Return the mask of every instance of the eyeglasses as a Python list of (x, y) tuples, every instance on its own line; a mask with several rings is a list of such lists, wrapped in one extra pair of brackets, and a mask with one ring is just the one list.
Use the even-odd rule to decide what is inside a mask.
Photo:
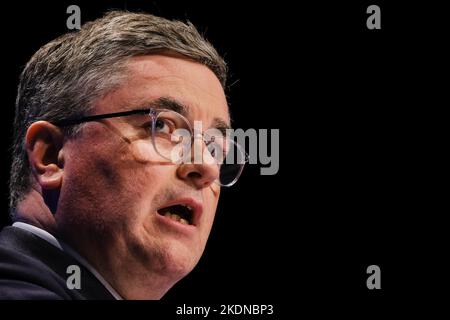
[[(225, 131), (214, 128), (201, 132), (192, 129), (190, 122), (182, 115), (174, 111), (167, 109), (150, 108), (82, 117), (51, 122), (55, 125), (61, 127), (69, 126), (109, 118), (121, 117), (142, 114), (150, 117), (151, 121), (151, 141), (154, 148), (158, 155), (166, 161), (176, 164), (193, 162), (198, 163), (206, 162), (209, 164), (216, 164), (219, 168), (219, 177), (216, 182), (220, 185), (225, 187), (229, 187), (235, 184), (239, 178), (248, 159), (247, 155), (241, 146)], [(199, 149), (197, 141), (201, 141), (206, 147), (205, 149), (201, 144)]]

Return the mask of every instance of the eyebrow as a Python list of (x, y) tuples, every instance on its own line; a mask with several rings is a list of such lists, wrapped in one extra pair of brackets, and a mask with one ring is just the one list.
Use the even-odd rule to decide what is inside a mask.
[[(153, 101), (141, 104), (141, 108), (144, 109), (153, 108), (170, 110), (181, 114), (182, 115), (187, 118), (189, 116), (189, 112), (190, 108), (186, 105), (174, 98), (166, 96), (163, 96)], [(218, 129), (221, 133), (226, 134), (226, 130), (232, 128), (224, 119), (216, 117), (213, 120), (211, 128)]]
[(213, 121), (213, 125), (210, 127), (213, 128), (217, 129), (224, 135), (226, 135), (227, 132), (226, 131), (232, 128), (231, 127), (227, 122), (226, 123), (223, 119), (219, 118), (214, 118)]
[(189, 109), (186, 105), (175, 99), (170, 97), (165, 96), (157, 99), (153, 101), (149, 104), (147, 102), (146, 107), (148, 108), (149, 106), (153, 108), (166, 109), (179, 113), (185, 117), (187, 117), (189, 113)]
[[(80, 123), (94, 121), (107, 118), (144, 114), (148, 112), (150, 108), (171, 110), (180, 114), (187, 118), (189, 114), (189, 107), (170, 97), (161, 97), (149, 103), (141, 104), (141, 107), (137, 107), (137, 109), (130, 110), (112, 113), (102, 114), (58, 120), (51, 122), (55, 125), (64, 127), (65, 126), (80, 124)], [(227, 135), (227, 129), (231, 129), (231, 126), (224, 120), (217, 117), (213, 119), (213, 124), (210, 128), (214, 128), (219, 130), (222, 134)]]

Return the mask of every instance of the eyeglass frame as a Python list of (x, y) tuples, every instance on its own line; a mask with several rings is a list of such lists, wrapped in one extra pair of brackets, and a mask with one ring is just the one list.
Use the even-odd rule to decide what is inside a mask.
[[(188, 124), (191, 135), (191, 139), (195, 138), (190, 121), (186, 119), (186, 117), (175, 111), (169, 109), (159, 108), (149, 108), (145, 109), (136, 109), (125, 111), (110, 113), (86, 116), (84, 116), (77, 118), (58, 120), (49, 122), (56, 126), (61, 127), (65, 127), (104, 119), (128, 116), (133, 115), (138, 115), (140, 114), (150, 116), (152, 120), (152, 142), (153, 146), (158, 153), (163, 157), (159, 152), (155, 144), (154, 134), (155, 126), (158, 115), (162, 112), (171, 112), (176, 114), (179, 116)], [(232, 140), (229, 140), (235, 144), (244, 157), (244, 162), (240, 164), (240, 168), (238, 173), (234, 179), (229, 183), (225, 185), (225, 184), (220, 183), (220, 176), (217, 180), (219, 185), (223, 187), (230, 187), (235, 184), (241, 175), (243, 171), (245, 165), (248, 161), (248, 154), (244, 151), (240, 145)], [(206, 140), (202, 142), (206, 144)]]

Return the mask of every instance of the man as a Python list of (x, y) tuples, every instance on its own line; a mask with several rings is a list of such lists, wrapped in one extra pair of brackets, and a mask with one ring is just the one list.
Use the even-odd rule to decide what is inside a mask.
[(243, 168), (243, 162), (227, 164), (222, 160), (232, 150), (242, 155), (241, 148), (232, 142), (225, 133), (230, 124), (229, 113), (225, 95), (226, 65), (213, 47), (200, 36), (193, 25), (144, 14), (111, 12), (102, 18), (87, 24), (79, 31), (62, 36), (39, 49), (26, 66), (21, 76), (16, 104), (15, 131), (10, 186), (12, 226), (4, 228), (0, 235), (0, 299), (159, 299), (177, 282), (194, 268), (202, 254), (212, 226), (221, 188), (235, 183)]

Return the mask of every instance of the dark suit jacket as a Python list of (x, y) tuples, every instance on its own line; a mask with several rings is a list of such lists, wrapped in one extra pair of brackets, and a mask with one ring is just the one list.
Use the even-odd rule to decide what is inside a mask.
[[(73, 258), (46, 241), (27, 231), (14, 227), (5, 227), (0, 233), (0, 299), (31, 299), (48, 300), (59, 299), (72, 300), (95, 299), (115, 299), (97, 278), (77, 261)], [(71, 273), (66, 273), (69, 265), (78, 265), (81, 271), (81, 289), (68, 289), (67, 280)]]

